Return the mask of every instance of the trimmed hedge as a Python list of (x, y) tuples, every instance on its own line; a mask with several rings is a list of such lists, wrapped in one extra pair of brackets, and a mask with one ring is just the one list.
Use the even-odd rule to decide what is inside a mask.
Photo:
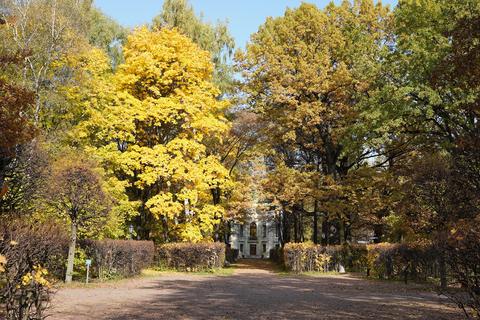
[(438, 277), (438, 252), (433, 245), (416, 243), (412, 244), (396, 244), (384, 243), (368, 245), (351, 245), (323, 246), (305, 243), (288, 243), (284, 248), (283, 261), (287, 270), (298, 273), (302, 272), (319, 271), (326, 272), (339, 270), (340, 265), (350, 272), (365, 272), (369, 276), (387, 279), (400, 279), (406, 281), (410, 279), (426, 281), (428, 277)]
[(214, 242), (216, 243), (171, 243), (162, 245), (157, 248), (157, 254), (156, 258), (158, 266), (162, 268), (171, 268), (182, 271), (202, 271), (221, 268), (225, 265), (225, 257), (226, 247), (224, 243)]
[(437, 258), (439, 254), (438, 250), (433, 245), (419, 243), (403, 244), (379, 243), (381, 244), (369, 245), (367, 247), (368, 254), (367, 259), (368, 263), (367, 268), (367, 275), (377, 277), (383, 279), (400, 279), (406, 282), (410, 279), (426, 281), (428, 277), (438, 277), (438, 263)]
[(92, 259), (92, 275), (104, 280), (109, 278), (122, 277), (130, 277), (140, 274), (142, 269), (152, 266), (155, 252), (153, 241), (121, 240), (116, 240), (107, 239), (103, 240), (83, 240), (80, 245), (85, 251), (88, 257)]
[(285, 245), (283, 252), (283, 258), (286, 269), (298, 273), (316, 271), (332, 271), (333, 259), (336, 255), (336, 247), (324, 247), (319, 245), (315, 245), (307, 243), (289, 243)]

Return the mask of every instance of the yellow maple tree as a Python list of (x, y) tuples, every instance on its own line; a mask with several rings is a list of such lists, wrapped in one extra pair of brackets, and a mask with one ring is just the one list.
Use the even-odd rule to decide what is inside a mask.
[(151, 31), (146, 28), (139, 28), (130, 35), (124, 48), (125, 63), (119, 66), (115, 74), (109, 73), (100, 65), (86, 68), (94, 80), (87, 92), (70, 94), (81, 103), (86, 119), (77, 126), (74, 134), (87, 142), (86, 150), (97, 156), (117, 179), (126, 183), (125, 190), (130, 200), (139, 202), (138, 216), (135, 220), (138, 234), (144, 238), (160, 236), (166, 241), (180, 240), (185, 241), (199, 241), (211, 238), (215, 225), (219, 223), (224, 209), (211, 201), (211, 189), (219, 187), (228, 189), (231, 184), (228, 173), (216, 155), (210, 153), (206, 143), (212, 143), (212, 139), (220, 142), (229, 128), (229, 122), (222, 116), (229, 103), (218, 99), (219, 91), (212, 82), (213, 67), (208, 52), (201, 50), (188, 38), (174, 30), (166, 29)]

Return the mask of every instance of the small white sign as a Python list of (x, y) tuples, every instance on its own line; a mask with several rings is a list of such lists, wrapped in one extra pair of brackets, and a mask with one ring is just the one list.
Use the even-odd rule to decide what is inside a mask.
[(92, 259), (86, 259), (85, 263), (86, 263), (87, 266), (90, 266), (92, 261), (90, 260)]

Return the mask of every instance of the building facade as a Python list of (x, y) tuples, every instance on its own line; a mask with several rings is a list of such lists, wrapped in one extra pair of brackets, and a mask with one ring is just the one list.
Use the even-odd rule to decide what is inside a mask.
[(239, 250), (239, 258), (269, 258), (270, 250), (280, 246), (279, 239), (278, 228), (275, 222), (261, 220), (255, 217), (244, 223), (237, 223), (233, 224), (230, 239), (231, 248)]

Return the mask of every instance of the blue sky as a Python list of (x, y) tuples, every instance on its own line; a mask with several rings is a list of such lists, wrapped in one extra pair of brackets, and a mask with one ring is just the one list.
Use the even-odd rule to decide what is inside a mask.
[[(229, 22), (229, 28), (236, 42), (237, 47), (243, 47), (248, 40), (251, 34), (257, 31), (258, 27), (270, 16), (274, 17), (283, 15), (286, 7), (294, 8), (299, 6), (303, 2), (308, 2), (316, 4), (319, 8), (323, 8), (331, 0), (313, 0), (309, 1), (293, 0), (190, 0), (197, 13), (203, 13), (205, 20), (213, 22), (227, 19)], [(102, 9), (105, 13), (125, 26), (132, 27), (144, 24), (150, 22), (154, 16), (158, 14), (162, 6), (163, 0), (95, 0), (96, 6)], [(395, 5), (398, 0), (383, 0), (382, 2), (386, 4)], [(336, 3), (342, 2), (337, 0)]]

